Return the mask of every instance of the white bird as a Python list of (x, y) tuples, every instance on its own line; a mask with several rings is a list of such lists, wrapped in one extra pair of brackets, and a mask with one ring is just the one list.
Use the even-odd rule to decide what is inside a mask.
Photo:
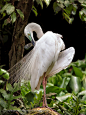
[[(43, 82), (44, 95), (43, 102), (43, 106), (47, 107), (46, 96), (46, 88), (47, 78), (57, 73), (68, 66), (71, 62), (73, 58), (75, 51), (73, 47), (70, 48), (66, 50), (63, 49), (65, 49), (65, 45), (62, 39), (62, 35), (54, 33), (51, 31), (49, 31), (44, 34), (43, 33), (42, 29), (41, 29), (40, 25), (39, 25), (35, 23), (30, 23), (25, 27), (24, 32), (25, 36), (31, 41), (34, 46), (33, 50), (29, 53), (20, 61), (9, 70), (10, 75), (13, 79), (12, 82), (16, 82), (22, 79), (29, 79), (31, 84), (31, 88), (33, 92), (36, 88), (37, 90), (39, 89), (42, 82)], [(35, 31), (37, 33), (37, 37), (40, 38), (39, 40), (35, 42), (33, 35), (33, 31)], [(61, 53), (61, 50), (65, 50), (63, 51)]]

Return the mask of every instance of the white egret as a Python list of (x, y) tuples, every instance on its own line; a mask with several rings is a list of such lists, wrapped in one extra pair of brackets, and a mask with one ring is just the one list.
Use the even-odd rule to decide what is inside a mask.
[[(31, 41), (34, 46), (33, 50), (29, 53), (20, 61), (9, 70), (10, 76), (13, 77), (14, 77), (12, 82), (16, 82), (21, 80), (22, 79), (29, 79), (31, 84), (31, 88), (33, 92), (36, 88), (37, 90), (39, 89), (42, 82), (43, 82), (44, 95), (43, 102), (43, 106), (47, 107), (46, 97), (46, 93), (45, 89), (46, 89), (47, 78), (57, 73), (68, 66), (71, 62), (73, 58), (75, 51), (73, 47), (68, 48), (70, 49), (65, 50), (63, 49), (65, 49), (65, 45), (62, 39), (62, 35), (54, 33), (51, 31), (49, 31), (44, 34), (43, 33), (42, 29), (41, 29), (40, 25), (39, 25), (35, 23), (30, 23), (25, 27), (24, 32), (25, 36)], [(40, 38), (36, 43), (33, 36), (33, 32), (34, 30), (37, 34), (37, 37)], [(64, 50), (65, 51), (59, 52), (62, 50)]]

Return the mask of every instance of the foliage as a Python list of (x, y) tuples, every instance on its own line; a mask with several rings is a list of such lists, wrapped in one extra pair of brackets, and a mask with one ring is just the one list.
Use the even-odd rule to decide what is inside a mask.
[[(82, 61), (79, 60), (73, 63), (72, 62), (68, 69), (62, 71), (55, 76), (48, 79), (50, 83), (51, 82), (55, 85), (60, 86), (58, 87), (64, 88), (64, 91), (62, 91), (56, 95), (56, 101), (54, 100), (55, 102), (53, 103), (53, 107), (56, 108), (56, 109), (59, 113), (64, 114), (62, 113), (69, 115), (77, 115), (81, 113), (86, 114), (86, 100), (85, 102), (86, 96), (86, 82), (85, 84), (86, 78), (86, 59)], [(58, 74), (61, 78), (62, 77), (63, 80), (61, 81), (60, 82), (58, 81), (57, 84), (54, 82), (55, 80), (52, 80), (56, 78), (57, 80)], [(59, 85), (58, 83), (59, 82)]]
[[(61, 114), (71, 115), (86, 114), (86, 59), (84, 60), (79, 60), (70, 64), (70, 66), (66, 69), (53, 76), (48, 78), (48, 82), (46, 88), (46, 93), (48, 106), (55, 110), (56, 111)], [(40, 91), (36, 90), (33, 92), (31, 92), (31, 88), (30, 83), (29, 81), (22, 81), (20, 85), (21, 87), (21, 91), (20, 95), (16, 96), (14, 96), (14, 92), (20, 90), (19, 85), (18, 83), (15, 83), (13, 87), (7, 82), (3, 80), (2, 79), (2, 83), (0, 80), (0, 87), (1, 85), (0, 94), (0, 111), (3, 110), (22, 110), (20, 107), (14, 106), (15, 100), (21, 98), (22, 98), (21, 107), (22, 107), (24, 111), (37, 107), (41, 107), (43, 103), (43, 87), (41, 84)], [(4, 74), (0, 74), (2, 77), (3, 78), (4, 78), (3, 75), (6, 75)], [(4, 90), (4, 85), (6, 85), (5, 88)], [(7, 78), (8, 80), (7, 76), (5, 79)]]
[[(86, 1), (84, 0), (76, 0), (78, 1), (74, 0), (54, 0), (53, 7), (55, 14), (56, 14), (60, 11), (62, 11), (62, 14), (66, 21), (70, 24), (72, 24), (73, 20), (74, 20), (74, 16), (75, 16), (77, 11), (78, 11), (80, 19), (83, 21), (86, 21)], [(41, 0), (36, 0), (38, 4), (40, 4), (43, 9), (43, 3), (45, 2), (48, 7), (51, 2), (51, 0), (44, 0), (44, 2)]]
[(31, 93), (31, 89), (30, 82), (29, 81), (25, 82), (25, 80), (21, 85), (21, 93), (24, 105), (26, 109), (31, 108), (29, 109), (36, 107), (38, 107), (40, 104), (42, 107), (42, 100), (41, 100), (43, 93), (43, 88), (38, 91), (32, 92)]
[(24, 19), (24, 15), (20, 9), (15, 9), (15, 7), (10, 3), (6, 3), (2, 8), (0, 11), (0, 12), (3, 16), (1, 17), (5, 17), (6, 15), (6, 14), (10, 16), (10, 17), (4, 20), (4, 22), (3, 26), (6, 25), (12, 21), (13, 24), (16, 20), (16, 13), (18, 13), (22, 19)]
[[(83, 21), (86, 21), (86, 1), (84, 0), (76, 0), (78, 1), (74, 0), (54, 0), (53, 4), (53, 8), (56, 15), (59, 11), (62, 11), (62, 14), (66, 21), (70, 24), (72, 24), (73, 20), (74, 20), (74, 16), (75, 16), (77, 11), (78, 11), (80, 19)], [(0, 5), (2, 8), (0, 11), (1, 15), (2, 13), (2, 18), (6, 17), (8, 15), (9, 17), (4, 20), (4, 22), (3, 26), (8, 24), (9, 23), (13, 22), (11, 23), (14, 23), (15, 22), (17, 18), (16, 14), (19, 14), (22, 19), (24, 19), (24, 15), (22, 11), (20, 9), (16, 9), (16, 8), (12, 3), (11, 5), (10, 0), (4, 0), (5, 6), (1, 0)], [(45, 3), (48, 8), (49, 4), (50, 6), (51, 0), (36, 0), (37, 4), (42, 6), (41, 7), (43, 10), (43, 4)], [(33, 4), (32, 9), (36, 16), (38, 15), (36, 7), (35, 7)]]
[(15, 83), (13, 87), (12, 86), (11, 84), (7, 82), (9, 75), (8, 77), (8, 72), (2, 69), (0, 71), (0, 114), (4, 113), (4, 111), (9, 110), (19, 110), (15, 105), (14, 107), (15, 100), (22, 97), (20, 96), (22, 95), (15, 96), (14, 93), (18, 91), (19, 89), (20, 91), (19, 84)]
[[(58, 113), (62, 114), (71, 115), (86, 114), (86, 82), (86, 60), (80, 61), (79, 59), (78, 61), (71, 63), (69, 67), (66, 69), (51, 77), (49, 77), (48, 82), (46, 88), (46, 93), (48, 106), (52, 108), (58, 112)], [(26, 109), (29, 109), (37, 107), (42, 106), (43, 96), (43, 89), (42, 84), (39, 91), (34, 90), (36, 91), (33, 94), (31, 91), (30, 82), (28, 82), (23, 84), (22, 83), (21, 89), (21, 93), (23, 97), (23, 101)]]

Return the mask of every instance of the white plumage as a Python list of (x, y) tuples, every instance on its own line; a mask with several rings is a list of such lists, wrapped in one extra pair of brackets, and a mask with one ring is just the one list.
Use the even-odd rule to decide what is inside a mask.
[[(29, 53), (20, 61), (9, 70), (10, 76), (13, 78), (11, 82), (16, 82), (21, 80), (22, 79), (29, 79), (31, 83), (31, 88), (33, 92), (35, 88), (36, 89), (39, 89), (44, 77), (46, 77), (46, 78), (57, 73), (68, 66), (71, 62), (73, 58), (75, 51), (73, 47), (71, 47), (66, 50), (63, 49), (65, 49), (65, 45), (62, 39), (62, 35), (54, 33), (51, 31), (49, 31), (44, 34), (43, 33), (42, 29), (41, 29), (40, 25), (39, 25), (35, 23), (30, 23), (25, 27), (24, 32), (25, 36), (29, 39), (29, 37), (31, 37), (35, 43), (35, 45), (32, 51)], [(34, 30), (37, 34), (37, 37), (40, 38), (36, 43), (33, 36), (33, 32)], [(63, 51), (61, 53), (61, 50), (65, 50)], [(29, 36), (30, 35), (32, 36)]]
[[(40, 85), (44, 76), (44, 73), (46, 73), (45, 76), (47, 76), (53, 67), (55, 63), (58, 58), (60, 51), (64, 49), (65, 47), (65, 45), (62, 39), (61, 40), (62, 35), (54, 33), (50, 31), (49, 31), (44, 34), (42, 33), (42, 29), (38, 25), (34, 23), (29, 23), (31, 24), (28, 24), (24, 30), (24, 32), (26, 36), (27, 37), (28, 37), (28, 33), (31, 33), (33, 39), (33, 35), (32, 31), (36, 31), (38, 37), (42, 36), (36, 43), (36, 44), (32, 52), (33, 52), (30, 60), (29, 63), (31, 63), (30, 68), (29, 74), (31, 77), (31, 88), (33, 92), (35, 88), (38, 89), (40, 88)], [(40, 79), (41, 77), (41, 81)]]
[(59, 39), (61, 39), (60, 37), (55, 35), (55, 34), (51, 32), (48, 32), (46, 33), (37, 41), (35, 46), (33, 50), (33, 56), (32, 56), (30, 61), (31, 63), (30, 69), (32, 70), (29, 71), (31, 78), (31, 87), (33, 92), (36, 87), (37, 87), (38, 90), (39, 88), (37, 86), (39, 82), (40, 76), (41, 78), (46, 71), (46, 76), (47, 76), (53, 67), (55, 63), (58, 58), (58, 56), (61, 50), (62, 50), (66, 47), (65, 46), (62, 40)]

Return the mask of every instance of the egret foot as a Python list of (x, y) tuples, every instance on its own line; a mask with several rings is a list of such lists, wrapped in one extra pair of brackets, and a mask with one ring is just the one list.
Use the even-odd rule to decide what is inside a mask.
[(60, 114), (54, 111), (49, 109), (50, 108), (42, 107), (37, 107), (39, 108), (34, 108), (29, 112), (30, 113), (25, 115), (33, 115), (31, 114), (36, 115), (60, 115)]

